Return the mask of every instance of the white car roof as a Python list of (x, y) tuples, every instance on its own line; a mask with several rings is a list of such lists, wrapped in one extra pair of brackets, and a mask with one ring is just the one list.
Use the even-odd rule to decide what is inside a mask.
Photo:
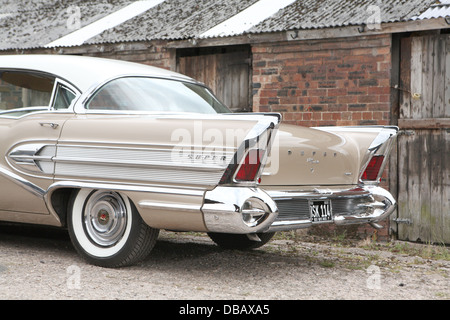
[(190, 81), (194, 80), (181, 74), (164, 69), (141, 64), (124, 61), (94, 57), (63, 55), (38, 55), (29, 54), (25, 55), (0, 55), (0, 73), (2, 69), (32, 70), (49, 73), (70, 83), (79, 89), (83, 94), (89, 89), (117, 77), (134, 75), (139, 76), (144, 76), (168, 78)]

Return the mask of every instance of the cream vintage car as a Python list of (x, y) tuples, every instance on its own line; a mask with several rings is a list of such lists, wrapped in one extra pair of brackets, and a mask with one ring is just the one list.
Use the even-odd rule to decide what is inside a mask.
[(153, 247), (160, 230), (206, 232), (219, 246), (242, 249), (256, 248), (268, 242), (276, 231), (297, 229), (323, 223), (348, 224), (369, 223), (378, 228), (377, 221), (386, 218), (395, 209), (395, 201), (389, 192), (379, 186), (380, 178), (398, 128), (394, 127), (329, 127), (309, 128), (281, 124), (280, 114), (233, 114), (202, 84), (181, 74), (135, 63), (88, 57), (51, 55), (9, 55), (0, 58), (0, 220), (14, 222), (48, 225), (67, 228), (75, 248), (88, 262), (105, 267), (118, 267), (132, 264), (145, 258)]

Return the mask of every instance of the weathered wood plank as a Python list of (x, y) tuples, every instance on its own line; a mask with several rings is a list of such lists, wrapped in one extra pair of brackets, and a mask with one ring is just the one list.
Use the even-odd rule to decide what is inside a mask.
[(428, 130), (444, 128), (450, 128), (450, 118), (426, 118), (422, 119), (399, 119), (398, 122), (398, 126), (402, 129), (421, 129)]
[[(398, 154), (398, 200), (397, 198), (398, 206), (398, 218), (403, 219), (411, 219), (409, 203), (409, 185), (410, 187), (409, 178), (409, 153), (408, 153), (410, 141), (413, 137), (402, 135), (398, 139), (398, 148), (397, 146)], [(410, 238), (409, 232), (411, 228), (407, 225), (402, 223), (398, 224), (397, 233), (398, 238), (402, 240), (409, 240)]]
[(418, 119), (422, 118), (423, 100), (415, 95), (422, 95), (423, 87), (422, 79), (423, 57), (423, 50), (424, 42), (423, 37), (413, 37), (411, 41), (411, 81), (410, 85), (411, 89), (410, 91), (411, 95), (410, 118), (414, 119)]
[(417, 103), (415, 108), (421, 108), (419, 109), (414, 109), (416, 117), (414, 118), (429, 118), (433, 117), (432, 113), (434, 101), (433, 91), (434, 81), (434, 68), (435, 48), (434, 44), (437, 39), (435, 36), (424, 36), (426, 37), (421, 37), (422, 51), (421, 55), (422, 59), (422, 67), (421, 71), (422, 81), (421, 86), (413, 91), (413, 96), (416, 92), (420, 94), (420, 98), (414, 99)]
[(445, 118), (445, 104), (444, 100), (445, 90), (446, 54), (445, 50), (446, 48), (446, 41), (445, 37), (439, 36), (433, 37), (434, 55), (433, 70), (432, 74), (433, 78), (433, 86), (432, 91), (433, 99), (431, 116), (434, 118)]
[(450, 130), (442, 130), (442, 139), (441, 143), (443, 144), (442, 161), (442, 174), (441, 172), (442, 180), (442, 206), (441, 210), (442, 220), (442, 228), (443, 232), (442, 241), (443, 243), (450, 244)]
[(441, 130), (434, 130), (430, 132), (431, 137), (430, 141), (431, 147), (430, 157), (431, 161), (430, 165), (431, 169), (430, 184), (430, 232), (431, 230), (430, 241), (443, 243), (444, 235), (443, 207), (443, 197), (442, 199), (444, 188), (443, 169), (445, 158), (445, 144), (442, 143), (444, 138)]
[(447, 36), (446, 39), (445, 52), (446, 50), (445, 61), (445, 86), (444, 91), (445, 89), (444, 98), (444, 116), (446, 117), (450, 117), (450, 36)]
[(431, 132), (422, 130), (419, 134), (420, 135), (419, 142), (416, 146), (415, 152), (421, 156), (415, 160), (419, 163), (420, 169), (418, 178), (419, 186), (419, 206), (417, 208), (420, 212), (415, 212), (418, 217), (417, 221), (421, 223), (418, 227), (419, 232), (417, 241), (418, 240), (429, 243), (431, 240), (432, 229), (431, 202), (431, 172), (432, 164), (431, 160), (433, 153), (430, 141)]
[(411, 38), (401, 38), (400, 76), (399, 91), (400, 89), (399, 104), (399, 119), (407, 119), (411, 117), (411, 93), (410, 95), (411, 87)]

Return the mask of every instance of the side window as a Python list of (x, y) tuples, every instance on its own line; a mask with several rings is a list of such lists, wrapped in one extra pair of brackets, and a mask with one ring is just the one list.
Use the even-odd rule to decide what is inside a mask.
[(55, 78), (35, 73), (19, 71), (0, 71), (0, 115), (15, 116), (19, 116), (34, 111), (48, 109), (52, 94)]
[(72, 101), (76, 96), (75, 92), (66, 86), (62, 84), (57, 84), (57, 87), (55, 92), (55, 96), (53, 102), (52, 108), (55, 110), (68, 109)]

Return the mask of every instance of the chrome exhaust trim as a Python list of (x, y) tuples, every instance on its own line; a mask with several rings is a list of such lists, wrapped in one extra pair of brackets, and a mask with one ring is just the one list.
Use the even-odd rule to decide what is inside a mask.
[(277, 217), (278, 211), (276, 204), (265, 192), (257, 188), (219, 186), (214, 189), (205, 193), (204, 203), (202, 209), (205, 224), (209, 232), (244, 234), (263, 232), (267, 231)]

